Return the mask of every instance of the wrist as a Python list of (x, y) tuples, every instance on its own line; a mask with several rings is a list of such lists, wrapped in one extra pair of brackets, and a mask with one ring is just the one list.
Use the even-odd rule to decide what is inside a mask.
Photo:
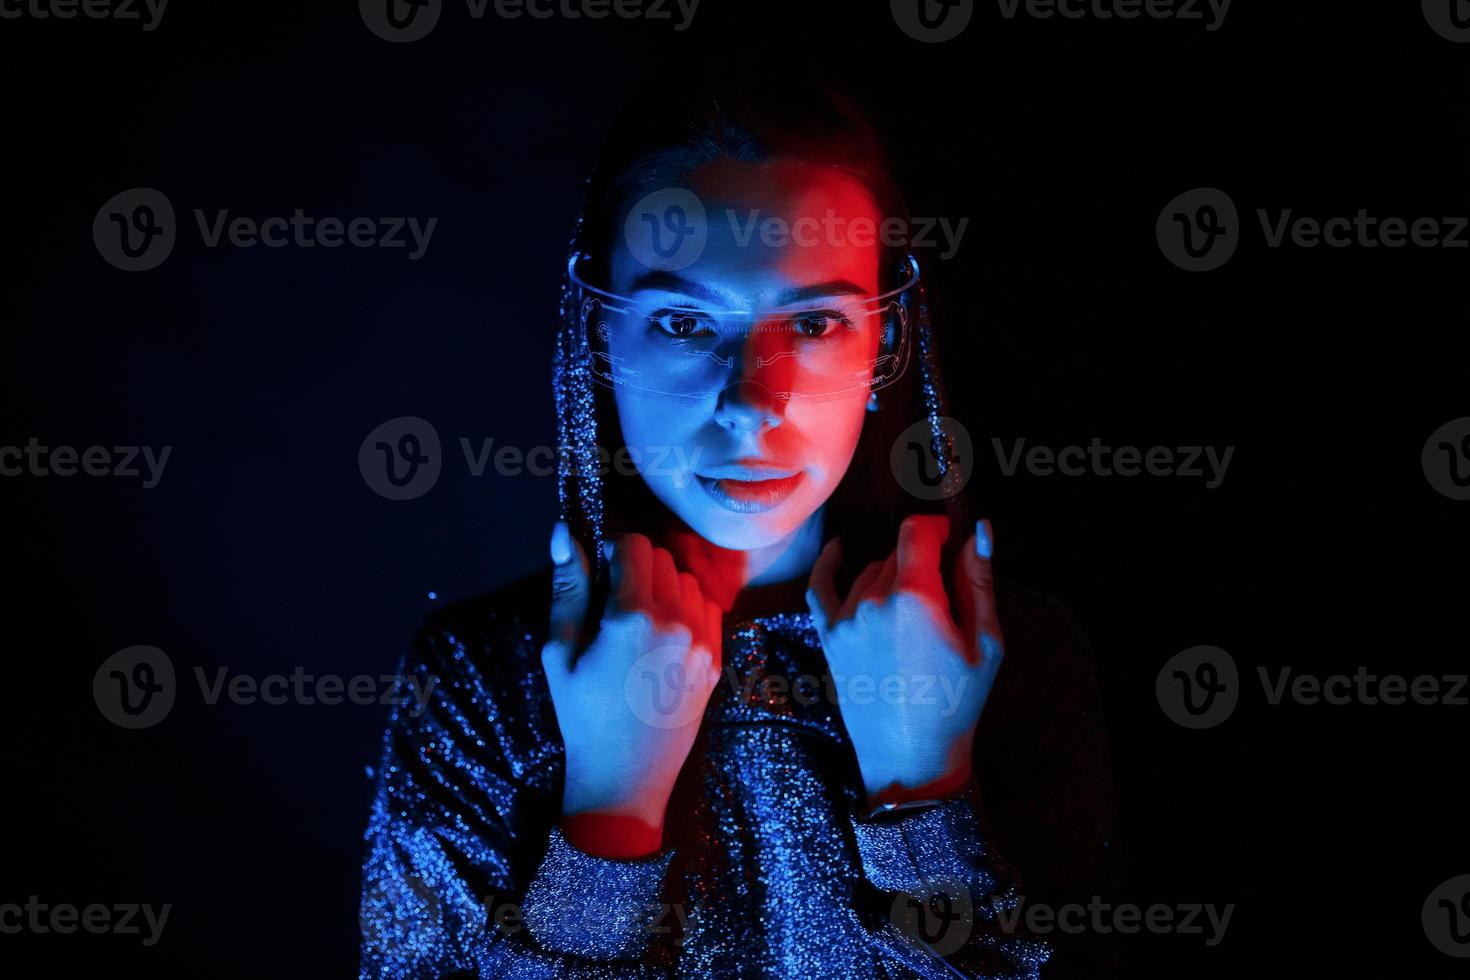
[(963, 790), (973, 777), (970, 765), (966, 759), (964, 766), (952, 766), (937, 775), (918, 774), (909, 776), (865, 778), (866, 806), (871, 809), (886, 805), (901, 805), (930, 800), (942, 800), (952, 796)]
[(563, 833), (569, 843), (586, 853), (601, 857), (624, 859), (645, 857), (658, 851), (662, 845), (662, 830), (670, 792), (662, 787), (631, 788), (627, 786), (598, 787), (578, 780), (569, 772), (563, 794), (561, 821)]
[(647, 858), (658, 853), (663, 847), (663, 830), (661, 817), (655, 824), (635, 814), (590, 811), (563, 815), (560, 824), (561, 833), (568, 843), (582, 852), (596, 857), (618, 860), (635, 860)]

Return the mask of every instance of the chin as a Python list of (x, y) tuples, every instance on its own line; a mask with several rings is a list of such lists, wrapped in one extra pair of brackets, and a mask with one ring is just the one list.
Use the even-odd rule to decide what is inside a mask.
[(782, 540), (798, 527), (800, 523), (774, 518), (770, 514), (756, 515), (744, 515), (704, 512), (693, 521), (685, 520), (702, 537), (719, 547), (731, 550), (746, 551), (774, 545)]
[[(748, 551), (778, 544), (800, 529), (816, 510), (820, 500), (814, 503), (804, 494), (800, 494), (767, 511), (752, 513), (737, 513), (704, 499), (685, 497), (678, 501), (665, 501), (684, 523), (706, 540), (717, 546), (731, 550)], [(696, 488), (695, 493), (704, 493)]]

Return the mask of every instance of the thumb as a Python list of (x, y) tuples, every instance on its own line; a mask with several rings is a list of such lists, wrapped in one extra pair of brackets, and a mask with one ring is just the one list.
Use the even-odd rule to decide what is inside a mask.
[(571, 533), (566, 521), (558, 520), (554, 526), (550, 543), (550, 550), (553, 563), (552, 588), (548, 641), (558, 645), (565, 659), (563, 666), (568, 669), (577, 636), (586, 614), (591, 588), (588, 563), (581, 545)]

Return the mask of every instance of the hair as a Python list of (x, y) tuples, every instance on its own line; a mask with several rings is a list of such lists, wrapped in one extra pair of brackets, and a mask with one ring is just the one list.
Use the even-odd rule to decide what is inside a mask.
[[(794, 69), (790, 55), (757, 55), (659, 75), (637, 95), (613, 124), (587, 188), (581, 224), (573, 247), (587, 256), (588, 274), (607, 282), (607, 257), (628, 206), (653, 190), (686, 185), (690, 175), (702, 165), (722, 159), (745, 163), (792, 162), (841, 170), (867, 189), (882, 216), (908, 220), (909, 214), (878, 133), (854, 100), (808, 70)], [(826, 504), (823, 540), (840, 531), (844, 537), (845, 568), (849, 573), (868, 559), (887, 556), (900, 520), (912, 513), (942, 511), (942, 505), (930, 504), (901, 491), (890, 470), (889, 451), (903, 429), (924, 416), (918, 371), (912, 361), (898, 379), (879, 391), (877, 410), (867, 415), (851, 464)], [(640, 477), (612, 470), (605, 479), (604, 513), (610, 532), (646, 529), (649, 519), (666, 511)], [(612, 453), (625, 446), (612, 391), (598, 385), (596, 400), (600, 442)], [(895, 288), (903, 253), (885, 244), (880, 259), (880, 291)]]

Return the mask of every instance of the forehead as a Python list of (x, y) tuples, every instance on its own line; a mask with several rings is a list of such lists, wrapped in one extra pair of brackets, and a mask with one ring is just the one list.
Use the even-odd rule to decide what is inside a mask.
[[(837, 168), (777, 160), (757, 163), (719, 159), (703, 165), (689, 175), (688, 185), (704, 207), (707, 241), (698, 259), (678, 274), (729, 296), (732, 302), (760, 304), (792, 288), (831, 282), (850, 282), (875, 295), (878, 290), (880, 255), (878, 230), (884, 220), (872, 195), (859, 178)], [(614, 291), (624, 291), (649, 270), (621, 240), (615, 242), (611, 269)]]

